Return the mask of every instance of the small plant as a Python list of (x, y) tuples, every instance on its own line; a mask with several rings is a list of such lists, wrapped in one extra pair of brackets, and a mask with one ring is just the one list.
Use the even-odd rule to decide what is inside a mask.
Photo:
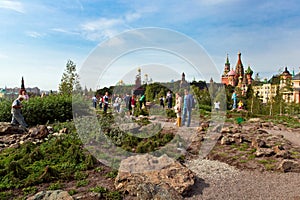
[(78, 171), (76, 171), (74, 175), (74, 179), (77, 180), (82, 180), (87, 178), (88, 176), (88, 174)]
[(96, 172), (100, 172), (104, 170), (105, 169), (101, 166), (96, 168), (95, 169)]
[(10, 199), (12, 195), (12, 191), (3, 191), (5, 192), (0, 192), (0, 199), (2, 200), (6, 200)]
[(120, 192), (118, 191), (113, 191), (109, 192), (105, 194), (104, 195), (105, 199), (110, 200), (122, 200), (122, 196)]
[(77, 194), (78, 193), (77, 190), (73, 189), (69, 190), (68, 192), (71, 196)]
[(80, 187), (87, 186), (89, 184), (89, 180), (79, 180), (78, 182), (77, 180), (76, 187)]
[(105, 175), (105, 177), (110, 178), (116, 178), (118, 174), (118, 171), (117, 170), (113, 170), (109, 172)]
[(106, 188), (101, 186), (97, 186), (93, 188), (88, 189), (90, 190), (89, 191), (97, 193), (105, 193), (109, 190)]
[(51, 185), (47, 188), (50, 190), (56, 190), (64, 188), (63, 187), (63, 186), (58, 180), (58, 182), (50, 184)]
[(24, 188), (22, 190), (24, 194), (25, 195), (32, 194), (36, 193), (38, 189), (37, 188), (36, 186), (28, 186), (30, 187)]
[(167, 109), (166, 112), (168, 118), (176, 118), (176, 114), (174, 110), (172, 109)]
[(246, 143), (242, 143), (240, 146), (239, 148), (238, 146), (238, 150), (241, 151), (246, 151), (249, 147), (250, 146)]

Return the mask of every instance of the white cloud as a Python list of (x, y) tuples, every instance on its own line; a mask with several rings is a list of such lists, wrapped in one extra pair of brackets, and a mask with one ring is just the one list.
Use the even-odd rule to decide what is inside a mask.
[(17, 1), (1, 0), (0, 3), (0, 8), (8, 9), (11, 10), (22, 13), (25, 13), (25, 11), (24, 7), (22, 3)]
[(126, 25), (124, 20), (120, 19), (114, 19), (100, 18), (100, 19), (92, 21), (86, 23), (81, 25), (81, 29), (84, 37), (89, 40), (96, 41), (105, 39), (110, 38), (123, 31), (127, 30), (128, 28)]
[(26, 35), (33, 38), (40, 38), (44, 36), (44, 34), (36, 32), (37, 31), (28, 31), (27, 30)]
[(132, 12), (134, 13), (127, 13), (125, 16), (125, 20), (128, 22), (134, 21), (140, 18), (141, 16), (141, 14), (136, 12)]
[(50, 30), (55, 32), (67, 34), (72, 35), (78, 35), (79, 33), (74, 31), (70, 31), (62, 28), (54, 28), (50, 29)]

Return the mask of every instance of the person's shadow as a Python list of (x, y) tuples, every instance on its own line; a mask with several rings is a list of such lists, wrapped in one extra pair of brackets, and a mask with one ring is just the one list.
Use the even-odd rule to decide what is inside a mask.
[(196, 196), (204, 194), (203, 193), (204, 188), (206, 188), (210, 186), (208, 183), (206, 183), (204, 179), (200, 178), (197, 175), (195, 179), (195, 183), (192, 187), (190, 191), (189, 189), (189, 192), (183, 195), (183, 197), (189, 197)]

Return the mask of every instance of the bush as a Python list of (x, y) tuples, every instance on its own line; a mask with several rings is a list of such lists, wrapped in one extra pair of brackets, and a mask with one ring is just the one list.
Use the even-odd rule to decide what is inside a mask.
[(12, 101), (8, 99), (1, 99), (0, 102), (0, 121), (3, 122), (10, 122), (11, 120), (12, 115), (11, 114), (11, 109)]
[[(26, 122), (30, 125), (52, 123), (56, 121), (63, 122), (73, 119), (72, 106), (72, 96), (50, 95), (51, 96), (46, 96), (42, 98), (40, 97), (35, 97), (31, 98), (27, 101), (22, 102), (23, 105), (22, 112)], [(0, 121), (4, 121), (8, 122), (11, 121), (11, 113), (10, 113), (12, 101), (10, 100), (2, 100), (0, 103), (1, 110), (0, 111)], [(83, 110), (88, 110), (88, 107), (81, 103), (80, 104), (80, 108), (77, 104), (77, 109), (79, 108)]]
[(166, 112), (168, 118), (176, 118), (176, 114), (174, 110), (172, 109), (167, 109)]

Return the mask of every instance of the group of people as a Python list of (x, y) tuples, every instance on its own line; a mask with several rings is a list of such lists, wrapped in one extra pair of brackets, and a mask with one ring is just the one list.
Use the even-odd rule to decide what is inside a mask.
[(109, 96), (108, 91), (107, 93), (106, 91), (104, 96), (100, 96), (98, 99), (96, 95), (95, 94), (92, 98), (93, 106), (96, 110), (97, 106), (98, 103), (101, 110), (103, 107), (103, 111), (106, 112), (107, 112), (108, 107), (109, 103)]
[(96, 95), (92, 97), (93, 106), (96, 110), (97, 106), (98, 103), (101, 110), (103, 106), (104, 113), (105, 112), (107, 112), (107, 109), (110, 103), (108, 102), (110, 101), (113, 108), (114, 112), (120, 112), (123, 110), (127, 111), (129, 115), (133, 114), (138, 102), (139, 102), (139, 108), (141, 109), (144, 107), (146, 107), (146, 98), (145, 94), (144, 94), (139, 97), (135, 95), (131, 95), (131, 96), (128, 94), (124, 95), (123, 97), (119, 95), (113, 95), (111, 98), (108, 93), (107, 91), (103, 97), (100, 96), (98, 99)]
[(164, 96), (161, 96), (159, 100), (160, 101), (160, 105), (164, 110), (165, 106), (165, 101), (167, 104), (167, 108), (170, 109), (172, 108), (173, 100), (173, 96), (171, 91), (169, 91), (168, 90), (167, 95), (165, 99)]

